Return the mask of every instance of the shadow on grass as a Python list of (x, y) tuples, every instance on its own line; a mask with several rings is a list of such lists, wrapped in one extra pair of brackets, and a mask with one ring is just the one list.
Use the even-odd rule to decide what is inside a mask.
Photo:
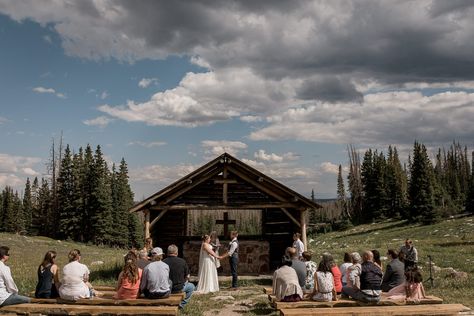
[(403, 221), (396, 222), (390, 225), (375, 228), (353, 233), (343, 235), (335, 237), (337, 239), (349, 237), (354, 236), (365, 235), (374, 232), (387, 230), (397, 228), (403, 227), (407, 226), (407, 221), (405, 220), (401, 220)]
[(438, 243), (433, 245), (440, 247), (452, 247), (468, 245), (474, 245), (474, 241), (453, 241), (455, 242)]
[(246, 313), (250, 313), (253, 315), (279, 315), (278, 311), (277, 311), (268, 304), (270, 303), (256, 303), (250, 310), (245, 312)]
[(118, 264), (114, 264), (116, 265), (109, 265), (97, 270), (91, 271), (90, 276), (90, 280), (93, 282), (104, 282), (112, 280), (117, 280), (118, 276), (122, 270), (122, 266)]

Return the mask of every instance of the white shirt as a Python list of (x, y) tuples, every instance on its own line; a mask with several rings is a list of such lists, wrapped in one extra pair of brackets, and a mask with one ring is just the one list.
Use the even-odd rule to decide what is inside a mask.
[(230, 243), (230, 248), (227, 255), (232, 256), (236, 250), (238, 246), (238, 243), (233, 241), (237, 241), (237, 240), (236, 236), (235, 239), (234, 237)]
[(77, 261), (73, 261), (63, 266), (62, 280), (59, 292), (61, 298), (69, 300), (76, 300), (80, 298), (90, 298), (90, 292), (89, 287), (85, 284), (84, 280), (87, 280), (90, 272), (86, 265), (82, 264)]
[(11, 272), (9, 267), (5, 265), (3, 261), (0, 260), (0, 305), (3, 304), (6, 299), (12, 294), (16, 294), (18, 293), (18, 289), (11, 275)]
[(297, 251), (297, 254), (298, 258), (301, 258), (304, 251), (304, 246), (303, 242), (299, 239), (298, 239), (294, 241), (293, 246)]

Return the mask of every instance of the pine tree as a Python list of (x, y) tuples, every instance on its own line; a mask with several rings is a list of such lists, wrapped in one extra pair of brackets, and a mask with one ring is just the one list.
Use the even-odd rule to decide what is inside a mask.
[(82, 234), (81, 239), (85, 242), (93, 240), (94, 236), (92, 232), (93, 228), (92, 219), (95, 213), (94, 205), (93, 207), (92, 202), (92, 196), (95, 186), (96, 181), (94, 171), (93, 172), (94, 159), (91, 147), (88, 143), (84, 152), (84, 156), (82, 160), (82, 164), (80, 167), (81, 184), (82, 186), (81, 190), (82, 200), (83, 205), (82, 208), (83, 212), (82, 217), (82, 228), (89, 234)]
[(59, 221), (57, 232), (58, 230), (58, 237), (62, 239), (74, 239), (77, 229), (81, 229), (75, 225), (76, 222), (75, 215), (74, 195), (75, 189), (73, 165), (73, 162), (69, 145), (66, 145), (64, 156), (61, 162), (61, 166), (57, 182), (57, 195), (58, 205)]
[(337, 201), (338, 205), (341, 210), (342, 214), (342, 217), (346, 219), (350, 218), (350, 214), (347, 211), (346, 199), (346, 195), (343, 177), (342, 176), (342, 167), (340, 164), (338, 169), (337, 186)]
[(6, 186), (2, 193), (3, 199), (3, 220), (2, 218), (3, 226), (3, 231), (8, 232), (14, 232), (15, 230), (15, 218), (16, 216), (14, 208), (14, 196), (12, 187)]
[(14, 227), (13, 232), (18, 233), (24, 233), (25, 229), (25, 225), (23, 211), (22, 203), (19, 195), (17, 191), (16, 191), (14, 195), (13, 202), (14, 225)]
[(92, 193), (90, 197), (90, 208), (91, 212), (90, 217), (92, 229), (93, 242), (98, 245), (105, 244), (110, 244), (113, 242), (112, 233), (112, 203), (110, 179), (110, 175), (105, 161), (99, 145), (98, 145), (95, 152), (94, 158), (94, 162), (92, 166), (91, 175)]
[(37, 177), (35, 177), (31, 188), (32, 203), (31, 216), (31, 220), (30, 233), (33, 235), (38, 235), (40, 229), (39, 225), (41, 224), (41, 216), (39, 208), (39, 182)]
[(128, 230), (128, 209), (132, 206), (133, 200), (131, 191), (128, 185), (128, 173), (125, 161), (122, 158), (120, 169), (117, 173), (114, 163), (112, 167), (112, 178), (111, 182), (112, 188), (112, 199), (113, 203), (112, 214), (113, 223), (112, 228), (113, 244), (119, 247), (124, 247), (128, 246), (128, 241), (129, 237)]
[(49, 236), (54, 229), (53, 224), (50, 217), (52, 216), (51, 205), (51, 193), (49, 185), (46, 179), (42, 178), (41, 185), (39, 189), (38, 196), (38, 207), (36, 216), (33, 218), (34, 222), (34, 226), (38, 228), (38, 235), (43, 236)]
[(469, 213), (474, 214), (474, 152), (473, 150), (472, 155), (471, 162), (472, 164), (470, 180), (469, 187), (466, 199), (465, 206), (465, 211)]
[(26, 232), (31, 234), (32, 217), (33, 207), (32, 194), (32, 190), (30, 180), (28, 177), (25, 185), (25, 189), (23, 197), (23, 202), (22, 204), (23, 208), (23, 212), (24, 228)]
[(411, 175), (409, 188), (410, 210), (409, 216), (411, 220), (419, 221), (426, 224), (436, 221), (436, 214), (434, 206), (433, 186), (432, 182), (434, 178), (432, 172), (432, 167), (427, 152), (426, 147), (422, 144), (415, 142), (414, 145), (412, 166), (410, 172)]
[(396, 147), (389, 146), (388, 152), (387, 165), (386, 186), (387, 190), (388, 208), (388, 217), (404, 217), (406, 212), (407, 202), (407, 181), (406, 174), (401, 164)]
[(350, 213), (355, 223), (359, 223), (363, 222), (362, 206), (363, 194), (362, 184), (361, 177), (361, 172), (360, 155), (352, 145), (348, 146), (349, 163), (348, 186), (350, 194)]

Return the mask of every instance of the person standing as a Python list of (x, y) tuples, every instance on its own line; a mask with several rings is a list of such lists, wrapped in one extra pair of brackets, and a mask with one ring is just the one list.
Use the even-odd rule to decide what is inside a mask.
[(178, 306), (181, 310), (189, 301), (195, 288), (194, 284), (188, 282), (190, 274), (189, 268), (185, 260), (179, 257), (178, 256), (178, 247), (173, 244), (168, 247), (167, 252), (167, 257), (162, 261), (169, 265), (170, 271), (170, 279), (172, 282), (172, 286), (171, 293), (178, 293), (185, 292), (185, 297)]
[(301, 238), (301, 234), (299, 233), (294, 233), (293, 238), (294, 242), (292, 247), (296, 249), (297, 251), (297, 258), (300, 260), (304, 259), (303, 258), (302, 256), (305, 249), (304, 245), (300, 238)]
[(166, 263), (162, 262), (163, 254), (164, 254), (162, 248), (156, 247), (151, 250), (152, 262), (150, 263), (144, 268), (140, 284), (140, 291), (144, 294), (146, 298), (154, 299), (158, 299), (165, 298), (169, 297), (171, 290), (169, 280), (169, 267)]
[[(210, 234), (211, 241), (210, 242), (213, 251), (219, 256), (219, 250), (221, 246), (218, 236), (216, 231), (212, 231)], [(221, 266), (220, 260), (216, 258), (216, 267), (218, 270)]]
[(229, 244), (229, 249), (228, 253), (231, 272), (232, 277), (232, 281), (231, 288), (233, 289), (237, 289), (238, 287), (238, 276), (237, 272), (238, 264), (239, 256), (238, 258), (239, 243), (237, 238), (239, 233), (235, 230), (231, 232), (231, 240)]
[(18, 289), (12, 277), (10, 269), (5, 263), (7, 262), (10, 256), (9, 251), (9, 247), (1, 246), (0, 249), (0, 307), (17, 304), (28, 303), (31, 301), (29, 297), (22, 296), (18, 294)]
[(417, 250), (413, 245), (413, 244), (412, 240), (406, 238), (405, 245), (400, 248), (400, 253), (401, 251), (404, 255), (405, 259), (404, 264), (405, 262), (405, 270), (407, 270), (413, 267), (416, 267), (416, 265), (418, 261), (418, 255)]

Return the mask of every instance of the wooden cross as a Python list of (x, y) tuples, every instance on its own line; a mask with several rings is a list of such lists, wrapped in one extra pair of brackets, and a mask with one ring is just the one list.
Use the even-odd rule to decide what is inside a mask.
[(230, 220), (228, 216), (228, 212), (224, 212), (224, 219), (222, 220), (216, 220), (216, 224), (223, 224), (224, 226), (224, 237), (228, 237), (228, 226), (229, 224), (234, 225), (236, 224), (236, 220)]
[(225, 206), (228, 202), (228, 184), (237, 183), (237, 181), (233, 179), (227, 179), (228, 172), (226, 167), (224, 167), (223, 172), (223, 179), (221, 180), (215, 180), (214, 182), (216, 183), (223, 184), (223, 203)]

